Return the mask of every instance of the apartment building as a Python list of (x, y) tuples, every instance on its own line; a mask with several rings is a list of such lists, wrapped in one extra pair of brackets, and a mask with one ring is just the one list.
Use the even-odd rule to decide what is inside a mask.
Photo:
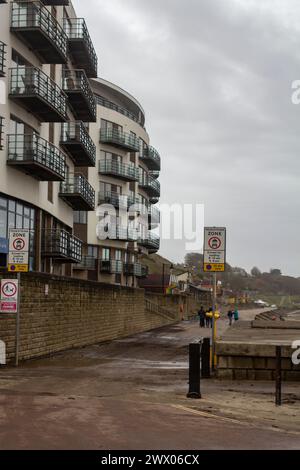
[(77, 17), (71, 2), (67, 0), (19, 1), (4, 2), (0, 0), (0, 83), (1, 87), (0, 122), (0, 269), (5, 269), (7, 262), (7, 241), (10, 228), (27, 228), (31, 229), (30, 270), (106, 282), (135, 286), (138, 279), (146, 275), (146, 270), (139, 262), (139, 254), (155, 252), (159, 249), (159, 238), (151, 231), (159, 225), (160, 215), (155, 207), (160, 195), (159, 175), (160, 155), (150, 146), (149, 137), (145, 129), (145, 113), (136, 99), (117, 86), (98, 78), (98, 59), (85, 20)]

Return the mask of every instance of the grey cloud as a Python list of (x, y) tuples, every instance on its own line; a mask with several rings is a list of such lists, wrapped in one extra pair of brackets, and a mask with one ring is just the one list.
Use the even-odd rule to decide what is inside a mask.
[[(140, 100), (147, 112), (147, 127), (153, 143), (160, 151), (163, 159), (162, 184), (162, 201), (167, 202), (204, 202), (206, 207), (206, 223), (228, 226), (228, 261), (247, 268), (257, 265), (266, 270), (275, 266), (290, 274), (300, 276), (299, 227), (299, 188), (298, 179), (300, 171), (300, 107), (291, 103), (291, 82), (300, 77), (299, 30), (294, 24), (289, 24), (264, 2), (265, 9), (257, 1), (252, 8), (245, 8), (248, 2), (233, 0), (108, 0), (94, 0), (85, 3), (75, 0), (74, 4), (79, 13), (86, 17), (100, 58), (101, 75), (125, 88)], [(184, 258), (184, 244), (174, 241), (162, 243), (161, 253), (178, 262)], [(277, 2), (292, 17), (300, 12), (295, 1), (287, 3)]]

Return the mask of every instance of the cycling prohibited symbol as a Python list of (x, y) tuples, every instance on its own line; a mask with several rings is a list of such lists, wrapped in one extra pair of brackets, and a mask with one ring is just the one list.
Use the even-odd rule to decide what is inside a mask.
[(0, 309), (1, 313), (17, 313), (18, 305), (19, 284), (18, 280), (11, 279), (7, 280), (3, 279), (1, 282), (1, 294)]

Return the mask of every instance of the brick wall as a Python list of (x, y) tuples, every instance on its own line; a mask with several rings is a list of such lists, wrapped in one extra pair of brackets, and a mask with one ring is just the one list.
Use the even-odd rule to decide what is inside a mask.
[[(44, 356), (68, 349), (94, 344), (128, 336), (140, 332), (160, 327), (172, 323), (172, 321), (145, 310), (145, 301), (144, 290), (101, 284), (92, 282), (46, 275), (29, 273), (22, 275), (21, 300), (20, 345), (20, 360), (24, 360)], [(8, 362), (14, 358), (15, 338), (15, 316), (0, 314), (0, 340), (5, 341), (8, 355)], [(5, 275), (5, 278), (16, 277)]]
[[(233, 342), (221, 342), (217, 343), (216, 351), (218, 364), (217, 369), (217, 374), (218, 378), (228, 380), (275, 380), (275, 370), (276, 366), (275, 355), (276, 350), (275, 345), (243, 343)], [(293, 365), (291, 358), (294, 351), (288, 346), (282, 346), (282, 359), (281, 363), (282, 369), (282, 379), (288, 381), (300, 381), (300, 365)]]

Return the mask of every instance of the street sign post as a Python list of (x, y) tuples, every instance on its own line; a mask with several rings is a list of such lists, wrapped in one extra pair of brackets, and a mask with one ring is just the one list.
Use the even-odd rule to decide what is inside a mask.
[(20, 272), (28, 272), (29, 268), (29, 251), (30, 229), (11, 229), (9, 236), (9, 244), (8, 267), (8, 271), (17, 273)]
[(226, 266), (226, 228), (210, 227), (205, 227), (204, 232), (204, 268), (203, 266), (204, 272), (213, 273), (213, 303), (212, 308), (213, 312), (212, 319), (212, 353), (211, 360), (212, 368), (214, 371), (215, 365), (215, 354), (217, 310), (217, 273), (225, 272)]

